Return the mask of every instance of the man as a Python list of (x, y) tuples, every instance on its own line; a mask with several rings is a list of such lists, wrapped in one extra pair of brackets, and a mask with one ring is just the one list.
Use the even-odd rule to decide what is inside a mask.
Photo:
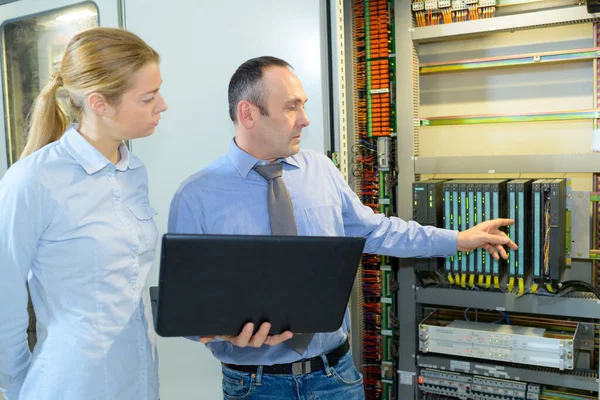
[[(497, 228), (514, 222), (510, 220), (488, 221), (461, 233), (406, 222), (398, 218), (387, 218), (362, 205), (332, 163), (324, 155), (310, 151), (300, 151), (302, 131), (310, 123), (304, 109), (307, 99), (301, 84), (288, 63), (273, 57), (259, 57), (246, 62), (237, 69), (229, 83), (229, 113), (237, 131), (227, 154), (189, 178), (181, 185), (172, 202), (169, 219), (169, 232), (186, 233), (265, 235), (274, 234), (291, 234), (321, 236), (362, 236), (366, 238), (365, 252), (401, 257), (428, 256), (445, 256), (482, 247), (496, 257), (507, 257), (503, 245), (518, 248)], [(347, 312), (343, 324), (337, 332), (293, 336), (291, 332), (268, 336), (269, 324), (264, 322), (254, 336), (252, 324), (248, 324), (237, 337), (199, 338), (223, 364), (223, 388), (225, 399), (243, 398), (249, 400), (281, 398), (306, 399), (364, 399), (361, 376), (354, 366), (348, 350), (349, 317)], [(287, 202), (290, 217), (287, 222), (280, 222), (286, 211), (279, 201)], [(310, 368), (297, 368), (307, 364)]]

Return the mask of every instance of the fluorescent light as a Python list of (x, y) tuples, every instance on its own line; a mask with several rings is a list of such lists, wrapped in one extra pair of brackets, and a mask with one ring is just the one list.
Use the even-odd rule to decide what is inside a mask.
[(75, 20), (83, 19), (91, 17), (96, 17), (98, 13), (88, 10), (81, 10), (79, 11), (73, 11), (62, 15), (56, 18), (56, 20), (66, 22), (71, 22)]

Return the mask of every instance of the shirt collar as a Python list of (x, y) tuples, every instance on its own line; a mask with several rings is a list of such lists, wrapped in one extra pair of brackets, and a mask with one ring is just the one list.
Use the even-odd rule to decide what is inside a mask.
[[(239, 148), (235, 142), (235, 139), (232, 139), (228, 151), (228, 156), (242, 178), (246, 179), (249, 173), (256, 164), (265, 164), (269, 162), (256, 158)], [(283, 162), (299, 169), (299, 163), (292, 157), (282, 158), (275, 161), (278, 162)]]
[[(90, 175), (99, 171), (111, 163), (105, 156), (100, 153), (97, 149), (81, 136), (77, 129), (77, 125), (71, 125), (65, 132), (60, 140), (67, 150), (84, 169)], [(120, 171), (124, 171), (127, 169), (134, 169), (142, 166), (141, 161), (136, 157), (130, 153), (124, 143), (120, 143), (119, 149), (121, 157), (120, 161), (116, 164), (115, 168)]]

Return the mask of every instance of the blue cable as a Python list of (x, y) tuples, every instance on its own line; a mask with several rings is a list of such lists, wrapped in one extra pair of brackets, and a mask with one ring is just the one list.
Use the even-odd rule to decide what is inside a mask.
[[(470, 322), (470, 321), (467, 315), (468, 310), (470, 310), (470, 308), (466, 308), (464, 312), (464, 316), (465, 320)], [(479, 310), (475, 309), (475, 322), (479, 321), (478, 320), (478, 311)]]
[(504, 320), (506, 320), (507, 325), (510, 325), (510, 320), (508, 314), (505, 312), (501, 311), (503, 318), (499, 320), (494, 322), (495, 324), (499, 324), (500, 323)]

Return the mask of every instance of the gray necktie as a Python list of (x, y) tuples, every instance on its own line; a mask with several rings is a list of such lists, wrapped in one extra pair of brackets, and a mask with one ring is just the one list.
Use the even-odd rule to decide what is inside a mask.
[[(275, 163), (262, 166), (255, 166), (254, 170), (264, 178), (268, 182), (267, 197), (268, 210), (272, 235), (280, 235), (295, 236), (298, 234), (295, 222), (292, 202), (282, 177), (283, 163)], [(305, 351), (314, 334), (310, 333), (306, 334), (295, 334), (292, 339), (285, 342), (290, 348), (301, 354)]]

